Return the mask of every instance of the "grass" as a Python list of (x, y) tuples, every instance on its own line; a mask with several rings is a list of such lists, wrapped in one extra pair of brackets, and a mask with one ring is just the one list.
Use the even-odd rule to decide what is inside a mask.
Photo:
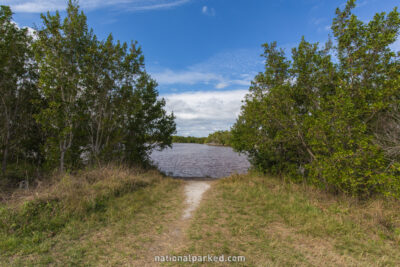
[[(109, 166), (103, 169), (87, 170), (76, 174), (57, 177), (42, 187), (26, 191), (17, 191), (0, 205), (0, 266), (153, 266), (154, 255), (206, 255), (245, 256), (247, 261), (240, 263), (195, 263), (194, 266), (397, 266), (400, 262), (400, 203), (394, 200), (374, 199), (362, 201), (344, 196), (333, 196), (309, 186), (289, 183), (273, 177), (267, 177), (255, 174), (236, 175), (213, 182), (191, 220), (181, 220), (182, 212), (185, 206), (184, 195), (184, 182), (164, 177), (157, 172), (126, 169), (118, 167)], [(162, 263), (166, 266), (180, 265), (176, 263)]]
[(115, 167), (109, 167), (101, 169), (84, 171), (73, 176), (68, 175), (54, 179), (53, 183), (39, 190), (23, 191), (16, 194), (0, 207), (0, 266), (7, 266), (71, 266), (128, 265), (149, 257), (147, 249), (154, 237), (161, 233), (166, 226), (180, 215), (183, 203), (182, 182), (164, 177), (154, 171), (146, 172)]
[(398, 266), (400, 262), (400, 203), (393, 200), (374, 199), (362, 202), (343, 196), (332, 196), (308, 186), (286, 183), (276, 178), (254, 175), (239, 175), (219, 180), (206, 194), (201, 205), (197, 211), (188, 232), (190, 240), (186, 249), (173, 252), (178, 255), (240, 255), (246, 257), (246, 263), (236, 263), (236, 266), (381, 266)]

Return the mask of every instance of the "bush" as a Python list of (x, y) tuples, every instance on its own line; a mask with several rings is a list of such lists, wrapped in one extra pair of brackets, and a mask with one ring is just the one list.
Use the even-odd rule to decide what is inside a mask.
[[(283, 50), (277, 48), (276, 43), (264, 44), (265, 72), (256, 75), (242, 108), (241, 114), (232, 129), (232, 146), (239, 151), (248, 153), (254, 166), (266, 172), (290, 174), (296, 181), (307, 181), (334, 192), (340, 192), (365, 197), (378, 193), (383, 195), (400, 197), (399, 157), (396, 149), (400, 142), (396, 136), (398, 129), (398, 116), (394, 116), (400, 105), (399, 77), (400, 56), (390, 49), (390, 45), (396, 41), (400, 28), (400, 17), (396, 8), (388, 14), (383, 13), (377, 14), (368, 24), (361, 21), (350, 12), (355, 6), (355, 0), (349, 0), (344, 10), (337, 9), (332, 28), (336, 46), (329, 40), (323, 49), (318, 43), (312, 44), (302, 39), (298, 47), (293, 49), (291, 60), (287, 59)], [(332, 55), (338, 56), (333, 60)]]

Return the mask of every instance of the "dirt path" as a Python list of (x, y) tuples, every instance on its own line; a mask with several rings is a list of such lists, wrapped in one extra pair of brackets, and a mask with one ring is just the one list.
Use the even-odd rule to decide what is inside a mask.
[(204, 192), (205, 192), (211, 187), (211, 182), (203, 181), (195, 181), (194, 180), (185, 182), (184, 189), (186, 201), (185, 209), (182, 213), (181, 217), (169, 224), (166, 230), (155, 238), (148, 250), (147, 261), (140, 264), (143, 266), (155, 266), (158, 264), (154, 262), (154, 256), (162, 256), (171, 255), (174, 251), (178, 251), (186, 246), (187, 237), (185, 236), (186, 231), (190, 224), (194, 212), (200, 203)]
[(189, 181), (185, 186), (185, 191), (187, 206), (182, 217), (182, 219), (187, 219), (191, 218), (193, 212), (198, 206), (199, 205), (202, 198), (203, 193), (209, 189), (210, 188), (210, 184), (209, 182), (199, 181)]

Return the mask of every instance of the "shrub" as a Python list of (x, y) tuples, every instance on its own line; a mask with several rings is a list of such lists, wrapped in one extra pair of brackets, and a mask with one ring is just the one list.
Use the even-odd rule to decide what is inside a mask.
[(318, 43), (312, 44), (302, 39), (298, 47), (293, 49), (291, 60), (287, 59), (283, 49), (278, 49), (276, 43), (264, 44), (265, 72), (256, 76), (242, 107), (241, 114), (232, 129), (232, 146), (239, 151), (248, 153), (254, 166), (266, 172), (290, 174), (297, 181), (307, 181), (331, 191), (366, 197), (376, 193), (400, 197), (399, 157), (396, 148), (400, 142), (397, 137), (399, 117), (394, 115), (400, 106), (400, 75), (398, 71), (400, 66), (400, 57), (390, 47), (398, 38), (400, 27), (400, 17), (396, 8), (388, 14), (378, 13), (368, 24), (361, 21), (350, 12), (355, 6), (355, 0), (349, 0), (344, 10), (337, 9), (332, 28), (336, 46), (329, 40), (323, 49)]

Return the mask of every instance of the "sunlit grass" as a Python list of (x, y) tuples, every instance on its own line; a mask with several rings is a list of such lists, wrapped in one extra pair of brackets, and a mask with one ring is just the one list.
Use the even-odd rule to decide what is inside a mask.
[(356, 265), (361, 266), (382, 265), (397, 266), (400, 262), (400, 202), (376, 199), (363, 202), (343, 196), (332, 196), (311, 187), (286, 183), (275, 178), (252, 175), (242, 175), (223, 179), (217, 182), (206, 195), (201, 206), (198, 210), (188, 233), (191, 241), (186, 250), (177, 252), (177, 254), (211, 255), (246, 255), (246, 263), (236, 263), (243, 266), (299, 265), (330, 266)]
[(46, 265), (69, 266), (82, 265), (87, 266), (110, 265), (117, 265), (130, 263), (147, 256), (146, 247), (160, 231), (164, 224), (168, 223), (179, 215), (183, 205), (182, 182), (161, 176), (158, 172), (146, 172), (117, 167), (110, 167), (102, 169), (85, 171), (73, 176), (66, 176), (45, 190), (30, 196), (23, 196), (2, 206), (0, 240), (0, 266), (9, 266)]
[[(236, 263), (236, 266), (397, 266), (400, 260), (400, 202), (392, 200), (374, 199), (362, 201), (344, 196), (333, 196), (306, 185), (291, 184), (276, 178), (257, 175), (238, 175), (213, 182), (191, 220), (182, 221), (181, 216), (185, 204), (183, 190), (184, 182), (164, 177), (156, 172), (146, 172), (116, 167), (110, 167), (100, 170), (88, 170), (72, 176), (65, 176), (40, 191), (16, 195), (1, 207), (0, 252), (0, 266), (28, 266), (33, 265), (78, 266), (141, 266), (152, 261), (154, 256), (162, 252), (177, 255), (205, 255), (246, 256), (246, 263)], [(180, 249), (169, 250), (177, 240), (163, 236), (180, 223), (187, 235), (181, 237)], [(167, 242), (167, 251), (157, 242)], [(232, 265), (232, 263), (218, 263), (217, 266)], [(165, 263), (168, 267), (176, 263)], [(205, 262), (203, 266), (211, 265)]]

